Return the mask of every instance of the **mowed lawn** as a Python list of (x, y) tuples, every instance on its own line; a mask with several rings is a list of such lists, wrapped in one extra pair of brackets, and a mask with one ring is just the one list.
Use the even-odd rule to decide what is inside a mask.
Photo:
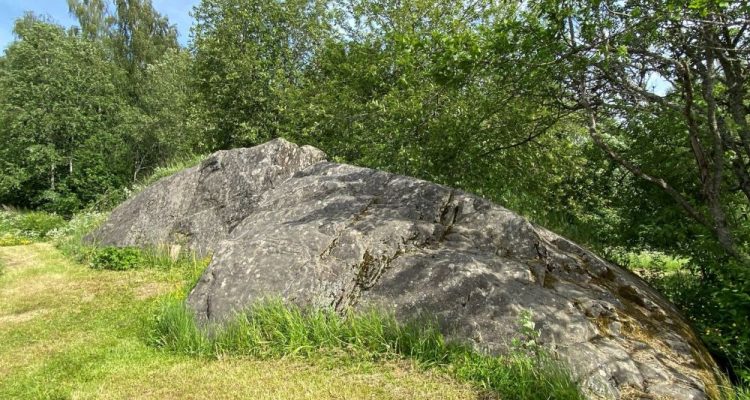
[(24, 246), (0, 247), (0, 265), (5, 265), (0, 280), (0, 399), (89, 399), (94, 398), (161, 399), (474, 399), (481, 396), (471, 386), (454, 381), (442, 374), (426, 372), (405, 361), (381, 363), (354, 363), (327, 356), (312, 360), (293, 359), (259, 360), (236, 357), (210, 359), (171, 354), (149, 345), (149, 328), (161, 297), (185, 286), (185, 274), (178, 271), (141, 270), (122, 272), (94, 270), (69, 260), (50, 244), (38, 243)]

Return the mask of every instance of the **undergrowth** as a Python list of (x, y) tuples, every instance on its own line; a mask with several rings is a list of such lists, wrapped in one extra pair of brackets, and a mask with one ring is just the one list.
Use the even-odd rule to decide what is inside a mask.
[(229, 355), (249, 356), (263, 359), (292, 357), (317, 358), (332, 354), (344, 360), (356, 361), (376, 361), (385, 359), (402, 358), (414, 361), (423, 368), (434, 368), (452, 375), (459, 380), (467, 381), (504, 399), (583, 399), (581, 392), (565, 367), (542, 351), (535, 351), (531, 354), (521, 347), (507, 356), (491, 356), (478, 353), (469, 346), (446, 340), (434, 322), (423, 320), (405, 324), (400, 323), (393, 317), (374, 311), (349, 314), (344, 318), (329, 310), (305, 310), (276, 301), (260, 302), (221, 325), (198, 326), (192, 312), (185, 306), (181, 296), (173, 296), (163, 303), (154, 324), (154, 330), (150, 339), (155, 346), (173, 352), (205, 357), (221, 357)]
[(163, 178), (199, 164), (203, 160), (208, 157), (206, 154), (189, 154), (182, 157), (179, 157), (162, 166), (157, 167), (147, 178), (137, 184), (135, 190), (139, 191), (148, 186)]
[(714, 277), (703, 279), (688, 271), (679, 271), (674, 273), (654, 273), (644, 276), (649, 283), (678, 307), (685, 315), (711, 351), (714, 357), (727, 371), (734, 382), (750, 388), (750, 321), (747, 316), (750, 315), (750, 274), (740, 270), (730, 279), (723, 277)]
[(29, 244), (37, 241), (44, 240), (48, 237), (49, 233), (65, 225), (66, 220), (59, 215), (38, 211), (0, 210), (0, 246), (12, 246)]
[(154, 247), (148, 248), (126, 247), (113, 247), (81, 246), (77, 251), (81, 260), (86, 262), (93, 269), (120, 271), (147, 268), (152, 268), (164, 270), (175, 269), (190, 271), (201, 266), (205, 267), (209, 259), (200, 257), (191, 252), (180, 252), (176, 254), (170, 254), (169, 247)]
[(738, 387), (738, 393), (748, 393), (740, 387), (750, 387), (750, 310), (750, 275), (746, 267), (732, 262), (724, 263), (721, 274), (709, 273), (689, 258), (652, 251), (629, 252), (622, 249), (611, 249), (609, 256), (616, 262), (635, 272), (669, 300), (677, 306), (693, 327), (722, 369)]

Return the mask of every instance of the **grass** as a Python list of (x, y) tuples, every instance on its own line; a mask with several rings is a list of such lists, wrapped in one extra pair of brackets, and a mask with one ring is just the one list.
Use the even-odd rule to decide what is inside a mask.
[(414, 363), (396, 359), (387, 359), (376, 362), (342, 362), (333, 356), (316, 360), (291, 357), (263, 359), (243, 356), (199, 357), (162, 350), (151, 345), (154, 317), (164, 303), (163, 298), (182, 293), (193, 277), (181, 270), (152, 268), (124, 271), (95, 270), (70, 260), (48, 243), (36, 243), (32, 245), (0, 248), (0, 261), (6, 265), (6, 273), (0, 277), (0, 353), (0, 398), (17, 399), (111, 398), (176, 399), (204, 398), (329, 399), (472, 399), (481, 396), (480, 391), (468, 384), (455, 381), (440, 373), (422, 370)]
[(209, 156), (205, 154), (189, 154), (179, 157), (162, 166), (157, 167), (149, 176), (137, 185), (139, 191), (140, 190), (151, 185), (160, 179), (174, 174), (183, 170), (199, 164), (203, 160)]
[(345, 319), (325, 310), (304, 312), (275, 302), (259, 304), (247, 313), (242, 313), (224, 327), (212, 327), (210, 336), (197, 326), (192, 314), (184, 305), (184, 298), (201, 274), (206, 261), (183, 255), (175, 260), (169, 256), (168, 249), (100, 248), (82, 245), (82, 237), (104, 220), (103, 214), (84, 214), (73, 219), (66, 230), (59, 233), (58, 246), (65, 254), (98, 270), (130, 271), (146, 265), (157, 271), (182, 271), (183, 285), (162, 298), (158, 310), (151, 312), (156, 315), (148, 340), (151, 344), (176, 354), (222, 359), (228, 356), (251, 357), (255, 359), (302, 358), (323, 360), (325, 365), (334, 359), (353, 365), (367, 364), (375, 362), (406, 362), (423, 368), (432, 366), (443, 375), (451, 374), (454, 378), (481, 390), (509, 399), (580, 399), (580, 392), (567, 371), (554, 361), (535, 351), (534, 357), (519, 353), (504, 358), (484, 356), (465, 346), (447, 343), (434, 324), (427, 321), (403, 325), (391, 317), (373, 312), (349, 316)]
[(580, 391), (567, 370), (541, 352), (529, 352), (524, 349), (506, 357), (496, 357), (479, 354), (467, 346), (447, 342), (434, 323), (423, 321), (403, 325), (391, 317), (375, 312), (348, 315), (344, 320), (331, 311), (319, 310), (304, 311), (277, 301), (258, 303), (246, 312), (239, 314), (222, 326), (197, 327), (192, 313), (185, 307), (179, 295), (162, 304), (152, 341), (155, 345), (175, 353), (206, 357), (248, 356), (257, 359), (300, 358), (315, 359), (336, 357), (349, 363), (410, 360), (424, 369), (433, 369), (467, 383), (502, 399), (582, 399)]
[[(208, 262), (184, 254), (174, 260), (165, 249), (146, 250), (101, 248), (82, 245), (82, 237), (101, 222), (107, 215), (89, 212), (75, 216), (68, 224), (45, 233), (45, 238), (54, 239), (57, 249), (46, 243), (0, 248), (0, 366), (0, 398), (236, 398), (428, 398), (575, 399), (582, 398), (568, 371), (533, 344), (535, 331), (529, 320), (520, 322), (519, 330), (524, 339), (514, 354), (500, 358), (478, 354), (469, 347), (447, 342), (430, 320), (401, 325), (392, 317), (374, 312), (352, 315), (344, 319), (327, 311), (305, 311), (272, 301), (260, 304), (238, 315), (222, 328), (199, 329), (183, 301)], [(721, 399), (750, 400), (750, 392), (727, 384)]]

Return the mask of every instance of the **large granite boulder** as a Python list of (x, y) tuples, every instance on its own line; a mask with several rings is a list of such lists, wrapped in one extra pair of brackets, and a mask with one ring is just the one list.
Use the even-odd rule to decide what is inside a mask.
[(569, 363), (591, 398), (642, 398), (705, 399), (716, 390), (715, 363), (676, 309), (634, 274), (607, 262), (587, 250), (485, 199), (434, 183), (365, 168), (327, 162), (322, 151), (278, 139), (257, 147), (216, 152), (197, 166), (160, 180), (116, 209), (104, 225), (89, 238), (106, 245), (125, 246), (167, 245), (188, 247), (200, 253), (212, 253), (212, 261), (187, 300), (201, 321), (219, 322), (258, 299), (276, 297), (306, 307), (332, 307), (339, 310), (377, 307), (404, 319), (427, 315), (438, 319), (448, 337), (469, 342), (482, 351), (501, 354), (518, 334), (518, 317), (523, 310), (531, 311), (545, 345)]

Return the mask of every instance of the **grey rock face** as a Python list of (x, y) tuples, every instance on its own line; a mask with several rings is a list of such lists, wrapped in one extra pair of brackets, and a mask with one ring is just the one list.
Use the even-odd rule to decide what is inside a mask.
[(254, 148), (215, 152), (199, 165), (161, 180), (115, 209), (108, 220), (90, 239), (106, 245), (127, 246), (137, 246), (147, 244), (173, 244), (186, 245), (201, 253), (210, 252), (238, 224), (254, 211), (259, 196), (289, 178), (298, 171), (324, 160), (327, 156), (321, 151), (309, 146), (300, 147), (282, 140), (276, 140)]
[(338, 310), (379, 308), (405, 320), (421, 316), (437, 317), (447, 337), (472, 343), (478, 350), (502, 354), (517, 335), (520, 312), (531, 311), (543, 344), (567, 361), (591, 398), (645, 398), (704, 399), (716, 389), (715, 364), (679, 313), (635, 275), (607, 262), (579, 246), (499, 206), (475, 196), (430, 182), (352, 166), (327, 162), (322, 152), (278, 139), (260, 146), (215, 153), (200, 165), (161, 180), (115, 210), (106, 224), (92, 235), (91, 240), (117, 246), (179, 244), (214, 257), (187, 301), (201, 320), (219, 322), (257, 300), (274, 296), (304, 307), (332, 307)]

